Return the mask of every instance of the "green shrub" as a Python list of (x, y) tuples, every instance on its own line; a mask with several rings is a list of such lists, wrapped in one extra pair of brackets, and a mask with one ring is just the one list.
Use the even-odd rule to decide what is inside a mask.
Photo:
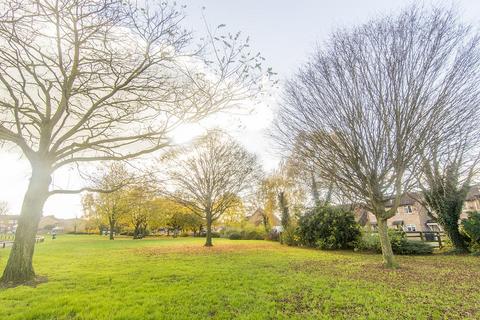
[(245, 236), (244, 238), (248, 240), (264, 240), (265, 236), (265, 234), (261, 232), (255, 231), (257, 230), (251, 230), (253, 231), (245, 232)]
[(299, 219), (298, 235), (300, 243), (306, 246), (315, 247), (322, 249), (339, 249), (352, 248), (360, 235), (359, 225), (356, 223), (353, 212), (339, 208), (327, 206), (319, 206), (309, 212)]
[(301, 244), (300, 240), (299, 231), (298, 227), (297, 227), (290, 225), (281, 233), (282, 242), (287, 245), (290, 246), (297, 246)]
[[(420, 255), (429, 254), (433, 253), (433, 247), (427, 243), (420, 241), (414, 241), (408, 240), (405, 232), (391, 229), (389, 229), (388, 232), (389, 238), (391, 242), (393, 252), (396, 254), (405, 255), (413, 255), (417, 254)], [(355, 244), (355, 249), (362, 251), (370, 251), (374, 252), (381, 253), (381, 247), (379, 238), (378, 233), (364, 233), (358, 240)]]
[[(363, 251), (371, 251), (381, 253), (381, 246), (379, 237), (377, 232), (365, 232), (355, 243), (355, 249)], [(395, 252), (396, 248), (401, 247), (402, 243), (407, 240), (406, 233), (402, 231), (392, 229), (388, 229), (388, 235), (392, 246), (392, 250)]]
[(186, 232), (182, 232), (180, 235), (180, 237), (189, 237), (189, 234)]
[(461, 230), (464, 235), (469, 239), (470, 243), (469, 250), (475, 255), (480, 255), (480, 212), (470, 212), (468, 219), (464, 219), (461, 224)]
[(402, 255), (421, 255), (432, 254), (433, 252), (433, 246), (427, 243), (422, 241), (418, 241), (406, 240), (407, 241), (402, 241), (400, 245), (396, 247), (396, 250), (394, 250), (394, 253)]
[[(211, 237), (214, 238), (220, 238), (220, 233), (218, 232), (212, 231), (211, 233)], [(206, 232), (201, 232), (203, 233), (199, 234), (199, 237), (206, 237)]]
[(238, 228), (232, 228), (226, 229), (223, 233), (223, 237), (225, 237), (230, 239), (233, 234), (234, 240), (244, 239), (242, 240), (263, 240), (267, 237), (266, 236), (265, 232), (259, 228), (253, 227), (247, 227), (242, 229)]
[(232, 233), (227, 237), (231, 240), (240, 240), (242, 239), (242, 235), (239, 233)]

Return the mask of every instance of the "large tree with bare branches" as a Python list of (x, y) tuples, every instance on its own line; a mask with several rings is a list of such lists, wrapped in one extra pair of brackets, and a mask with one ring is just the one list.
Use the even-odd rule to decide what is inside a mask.
[(414, 184), (413, 174), (417, 173), (423, 151), (432, 142), (438, 128), (449, 126), (449, 113), (452, 108), (459, 108), (465, 103), (469, 104), (476, 99), (478, 88), (478, 36), (470, 34), (468, 29), (457, 23), (454, 13), (441, 9), (426, 10), (411, 6), (397, 15), (379, 18), (349, 30), (337, 31), (286, 86), (284, 103), (280, 111), (276, 128), (278, 140), (287, 148), (300, 143), (305, 155), (311, 158), (322, 177), (333, 182), (354, 201), (361, 201), (377, 218), (384, 263), (388, 268), (395, 265), (393, 254), (387, 232), (387, 220), (395, 214), (401, 198)]
[(30, 182), (25, 195), (15, 241), (2, 279), (3, 283), (16, 284), (34, 279), (32, 261), (36, 231), (45, 201), (51, 194), (79, 192), (83, 190), (51, 190), (50, 186), (53, 172), (61, 167), (103, 160), (126, 160), (162, 149), (169, 144), (168, 132), (185, 121), (194, 121), (239, 101), (259, 86), (261, 56), (249, 53), (248, 44), (237, 34), (218, 35), (219, 30), (209, 31), (206, 43), (192, 53), (192, 37), (180, 26), (184, 16), (182, 9), (165, 2), (152, 3), (145, 1), (140, 8), (127, 1), (113, 0), (46, 0), (8, 1), (2, 0), (0, 5), (0, 141), (4, 144), (15, 145), (30, 162), (32, 170)]
[(246, 190), (252, 187), (257, 180), (260, 172), (256, 157), (247, 151), (242, 146), (220, 131), (211, 131), (201, 137), (189, 148), (183, 149), (173, 161), (169, 174), (172, 190), (171, 194), (176, 201), (188, 208), (203, 219), (206, 224), (206, 241), (205, 246), (212, 246), (212, 224), (217, 220), (228, 210), (238, 205), (238, 198), (244, 194)]

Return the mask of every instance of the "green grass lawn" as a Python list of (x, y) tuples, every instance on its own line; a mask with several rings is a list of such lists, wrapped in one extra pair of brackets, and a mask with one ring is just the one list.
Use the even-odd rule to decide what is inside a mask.
[[(398, 257), (401, 269), (388, 271), (380, 266), (380, 256), (348, 252), (331, 252), (287, 247), (267, 241), (233, 241), (214, 238), (214, 248), (203, 248), (203, 239), (147, 239), (141, 240), (119, 239), (112, 242), (101, 236), (59, 236), (58, 240), (49, 240), (36, 246), (35, 265), (37, 274), (48, 277), (48, 282), (40, 284), (35, 288), (24, 286), (0, 291), (0, 319), (266, 319), (466, 319), (480, 319), (480, 259), (476, 257), (440, 256)], [(3, 271), (10, 249), (1, 249), (0, 254), (0, 267)]]

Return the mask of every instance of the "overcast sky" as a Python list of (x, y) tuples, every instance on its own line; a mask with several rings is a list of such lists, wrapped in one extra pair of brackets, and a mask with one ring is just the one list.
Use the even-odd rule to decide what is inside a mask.
[[(279, 73), (280, 80), (290, 77), (301, 64), (305, 62), (316, 46), (321, 45), (331, 31), (339, 27), (346, 27), (363, 22), (377, 15), (395, 12), (413, 2), (404, 0), (298, 0), (294, 1), (276, 0), (194, 0), (186, 2), (188, 16), (186, 26), (201, 36), (203, 28), (202, 15), (202, 6), (207, 8), (203, 11), (210, 26), (226, 24), (230, 31), (240, 31), (251, 38), (252, 47), (261, 52), (266, 59), (266, 65), (273, 67), (274, 71)], [(176, 140), (184, 143), (207, 127), (219, 126), (225, 129), (258, 155), (267, 170), (272, 169), (278, 160), (270, 151), (269, 141), (265, 136), (265, 131), (269, 126), (276, 108), (277, 101), (271, 100), (257, 107), (255, 112), (250, 116), (228, 115), (217, 116), (199, 125), (194, 125), (184, 128), (176, 133)], [(11, 213), (18, 214), (27, 184), (30, 170), (27, 162), (18, 155), (13, 152), (2, 149), (0, 155), (0, 201), (8, 201)], [(70, 195), (60, 195), (49, 198), (44, 210), (44, 215), (53, 214), (58, 217), (67, 218), (81, 215), (80, 196)], [(463, 19), (477, 26), (480, 18), (480, 0), (458, 0), (456, 1), (424, 1), (427, 7), (432, 3), (457, 7)], [(78, 182), (75, 172), (66, 170), (55, 175), (55, 180), (62, 185), (71, 186)]]

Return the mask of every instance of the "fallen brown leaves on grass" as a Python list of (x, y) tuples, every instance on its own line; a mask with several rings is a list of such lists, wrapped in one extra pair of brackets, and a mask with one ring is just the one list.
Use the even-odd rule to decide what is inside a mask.
[[(418, 257), (409, 256), (397, 257), (400, 267), (396, 269), (388, 269), (383, 267), (379, 259), (372, 255), (358, 255), (356, 259), (341, 261), (337, 259), (327, 260), (313, 260), (291, 263), (291, 268), (298, 272), (304, 272), (310, 275), (325, 276), (348, 281), (364, 281), (369, 285), (386, 287), (403, 296), (405, 300), (412, 304), (434, 305), (443, 311), (447, 318), (454, 319), (477, 318), (480, 314), (479, 290), (480, 286), (480, 258), (464, 256), (448, 257), (441, 255)], [(451, 304), (447, 302), (453, 297), (462, 296), (461, 300)]]
[(186, 245), (164, 246), (135, 249), (135, 252), (142, 255), (151, 256), (156, 256), (166, 254), (193, 254), (200, 255), (217, 254), (250, 251), (255, 251), (270, 250), (275, 247), (275, 244), (266, 241), (262, 243), (257, 242), (253, 243), (223, 243), (215, 244), (211, 247), (206, 247), (202, 245)]
[(407, 284), (411, 283), (420, 284), (424, 283), (430, 285), (433, 283), (450, 283), (454, 284), (463, 283), (474, 284), (480, 286), (480, 259), (472, 257), (456, 257), (452, 258), (443, 256), (411, 257), (397, 257), (400, 267), (397, 269), (389, 269), (382, 266), (379, 259), (373, 259), (375, 256), (366, 255), (364, 260), (360, 255), (355, 259), (312, 260), (299, 262), (295, 262), (291, 264), (292, 269), (298, 271), (337, 275), (344, 275), (351, 279), (360, 279), (377, 282), (386, 282), (391, 283), (393, 279)]

